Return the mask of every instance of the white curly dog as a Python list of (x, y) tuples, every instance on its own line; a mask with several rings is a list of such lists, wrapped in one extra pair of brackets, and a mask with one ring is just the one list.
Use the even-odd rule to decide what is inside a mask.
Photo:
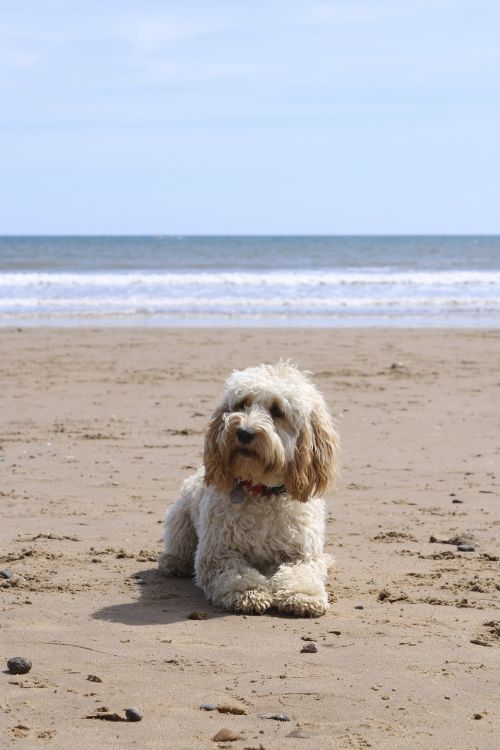
[(205, 439), (204, 466), (183, 483), (180, 499), (168, 510), (165, 523), (165, 551), (159, 558), (159, 570), (167, 576), (195, 576), (196, 583), (216, 606), (243, 613), (261, 614), (272, 607), (290, 615), (314, 617), (324, 614), (329, 602), (325, 587), (330, 557), (324, 553), (325, 502), (317, 496), (334, 483), (339, 467), (338, 435), (323, 398), (305, 374), (289, 363), (281, 362), (275, 366), (263, 365), (233, 372), (227, 380), (222, 401), (209, 423)]

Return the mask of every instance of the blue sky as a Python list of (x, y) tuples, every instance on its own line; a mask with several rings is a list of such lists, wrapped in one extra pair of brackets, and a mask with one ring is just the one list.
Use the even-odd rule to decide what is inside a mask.
[(0, 3), (0, 233), (151, 234), (242, 234), (499, 233), (500, 227), (500, 6), (497, 0), (333, 1), (167, 2), (20, 0)]

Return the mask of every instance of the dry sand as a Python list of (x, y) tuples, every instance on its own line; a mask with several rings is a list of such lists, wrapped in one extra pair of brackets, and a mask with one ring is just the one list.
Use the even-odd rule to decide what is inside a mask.
[[(499, 748), (499, 581), (500, 331), (314, 330), (4, 330), (0, 332), (1, 405), (0, 490), (2, 512), (0, 568), (12, 571), (13, 579), (1, 581), (0, 657), (27, 656), (34, 666), (25, 677), (1, 672), (0, 743), (1, 747), (100, 748), (217, 748), (211, 739), (222, 726), (240, 732), (242, 739), (221, 746), (244, 748)], [(201, 460), (204, 425), (218, 397), (222, 380), (232, 368), (276, 360), (281, 355), (312, 371), (341, 425), (344, 470), (338, 492), (328, 499), (327, 547), (338, 563), (330, 582), (331, 610), (318, 620), (237, 616), (214, 609), (190, 581), (160, 580), (155, 569), (165, 508), (176, 499), (179, 483)], [(141, 723), (115, 723), (84, 718), (104, 707), (121, 714), (130, 705), (144, 711)], [(454, 545), (429, 542), (431, 534), (447, 537), (472, 533), (475, 552), (458, 552)], [(233, 715), (199, 710), (203, 702), (241, 707), (247, 714)], [(318, 642), (317, 654), (300, 653), (306, 636)], [(289, 723), (257, 717), (262, 713), (286, 713)], [(186, 619), (194, 609), (208, 613), (204, 621)]]

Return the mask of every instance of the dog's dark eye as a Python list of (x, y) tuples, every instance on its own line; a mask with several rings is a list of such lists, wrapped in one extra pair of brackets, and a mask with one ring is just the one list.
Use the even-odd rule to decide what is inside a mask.
[(242, 401), (235, 405), (234, 410), (235, 411), (242, 411), (246, 408), (245, 407), (249, 406), (249, 403), (247, 399), (242, 400)]
[(284, 417), (284, 413), (279, 406), (276, 403), (271, 406), (270, 413), (273, 418), (280, 418)]

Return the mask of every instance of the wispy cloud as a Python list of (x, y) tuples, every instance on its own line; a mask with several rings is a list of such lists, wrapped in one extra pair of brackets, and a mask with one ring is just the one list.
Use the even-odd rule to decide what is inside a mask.
[[(498, 61), (498, 47), (479, 11), (472, 14), (465, 0), (421, 0), (411, 5), (393, 0), (319, 0), (311, 2), (300, 0), (261, 2), (257, 0), (250, 6), (217, 2), (210, 6), (187, 4), (168, 11), (153, 11), (145, 5), (140, 12), (124, 14), (119, 22), (114, 24), (113, 35), (125, 51), (126, 68), (133, 71), (144, 84), (159, 85), (203, 81), (253, 81), (287, 88), (332, 86), (412, 86), (459, 85), (481, 73), (483, 82), (491, 84)], [(474, 32), (481, 38), (481, 44), (470, 43), (467, 36), (474, 41)]]
[(115, 35), (123, 41), (129, 44), (136, 55), (145, 56), (165, 51), (174, 47), (212, 34), (221, 31), (221, 25), (207, 19), (191, 18), (186, 16), (163, 13), (147, 13), (143, 12), (125, 16), (114, 28)]
[(150, 83), (183, 83), (221, 79), (229, 79), (249, 73), (249, 66), (228, 59), (216, 49), (212, 38), (230, 32), (230, 25), (227, 20), (217, 19), (215, 10), (209, 18), (200, 12), (193, 17), (181, 9), (177, 12), (140, 12), (126, 15), (118, 22), (113, 25), (112, 32), (115, 39), (126, 48), (128, 65)]

